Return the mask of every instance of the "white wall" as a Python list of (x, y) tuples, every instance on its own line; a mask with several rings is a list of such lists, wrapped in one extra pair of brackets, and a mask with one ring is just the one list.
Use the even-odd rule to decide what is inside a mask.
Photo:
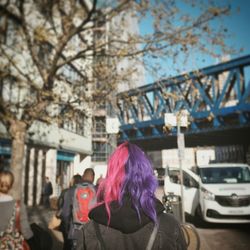
[[(184, 159), (182, 162), (182, 166), (185, 167), (190, 168), (193, 167), (191, 166), (208, 164), (210, 161), (215, 160), (215, 151), (214, 147), (205, 147), (203, 148), (185, 148)], [(169, 166), (170, 167), (179, 167), (178, 150), (176, 149), (170, 149), (168, 150), (162, 150), (162, 157), (163, 167)]]
[(96, 181), (100, 176), (105, 177), (106, 175), (107, 167), (106, 163), (100, 163), (96, 164), (91, 162), (91, 156), (86, 156), (80, 163), (80, 155), (76, 155), (74, 161), (74, 174), (78, 174), (82, 175), (85, 169), (88, 168), (93, 168), (93, 169), (95, 173), (95, 178), (94, 183), (96, 183)]
[(91, 158), (90, 156), (86, 156), (81, 162), (80, 160), (80, 156), (79, 154), (75, 156), (74, 163), (74, 175), (77, 174), (83, 175), (84, 170), (87, 168), (91, 167)]
[(104, 177), (106, 176), (107, 168), (107, 164), (103, 163), (104, 164), (97, 164), (93, 166), (93, 168), (95, 172), (95, 181), (94, 181), (96, 184), (97, 179), (101, 177), (105, 178)]
[[(178, 167), (179, 165), (178, 150), (176, 149), (170, 149), (166, 150), (162, 150), (162, 162), (164, 169), (166, 166), (173, 167)], [(185, 148), (184, 157), (184, 158), (182, 161), (182, 166), (188, 168), (189, 168), (195, 165), (195, 149), (193, 148)]]
[(39, 150), (38, 153), (38, 158), (37, 175), (37, 184), (36, 182), (37, 189), (36, 204), (39, 204), (40, 202), (42, 190), (42, 171), (43, 155), (43, 150)]
[(54, 191), (56, 188), (56, 175), (57, 157), (57, 150), (55, 149), (51, 149), (47, 151), (46, 156), (46, 165), (45, 176), (48, 176), (52, 184), (53, 188), (53, 195), (51, 196), (55, 196), (57, 195), (55, 191)]
[(91, 136), (89, 135), (85, 137), (65, 130), (57, 127), (55, 124), (47, 125), (43, 123), (39, 122), (34, 122), (29, 131), (34, 133), (34, 135), (28, 139), (32, 140), (35, 143), (58, 148), (60, 146), (61, 149), (68, 150), (75, 152), (79, 152), (85, 154), (90, 154), (92, 149)]
[(29, 166), (29, 172), (28, 174), (29, 176), (28, 180), (29, 178), (28, 189), (28, 205), (30, 205), (31, 206), (33, 202), (33, 191), (34, 175), (34, 167), (33, 169), (34, 163), (34, 149), (33, 147), (30, 151), (30, 155), (27, 157), (30, 157)]
[(208, 164), (211, 160), (215, 160), (215, 149), (211, 147), (209, 148), (198, 148), (196, 151), (197, 163), (198, 167), (199, 165), (203, 165)]

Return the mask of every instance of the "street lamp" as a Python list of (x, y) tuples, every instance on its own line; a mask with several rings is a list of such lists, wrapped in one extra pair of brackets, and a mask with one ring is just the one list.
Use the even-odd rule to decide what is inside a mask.
[(184, 134), (182, 133), (181, 132), (181, 127), (187, 127), (188, 123), (188, 119), (187, 114), (184, 110), (180, 110), (176, 115), (172, 113), (165, 113), (165, 118), (164, 116), (165, 124), (166, 126), (177, 127), (177, 137), (178, 155), (180, 172), (180, 176), (181, 196), (181, 202), (182, 218), (182, 222), (185, 223), (185, 214), (184, 195), (183, 176), (182, 162), (184, 158), (185, 144)]

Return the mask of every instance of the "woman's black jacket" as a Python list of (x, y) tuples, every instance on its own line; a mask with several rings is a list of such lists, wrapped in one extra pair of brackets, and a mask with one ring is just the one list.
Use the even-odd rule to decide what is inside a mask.
[[(111, 202), (111, 219), (109, 225), (107, 215), (104, 204), (92, 209), (89, 215), (91, 221), (84, 226), (83, 235), (82, 234), (83, 240), (81, 244), (78, 244), (77, 249), (96, 250), (140, 250), (146, 250), (149, 239), (154, 227), (154, 223), (150, 219), (150, 218), (143, 213), (141, 213), (141, 219), (139, 220), (136, 212), (129, 199), (126, 199), (121, 207), (117, 202)], [(164, 208), (160, 201), (156, 200), (156, 208), (159, 224), (156, 238), (153, 245), (152, 250), (160, 249), (167, 250), (186, 250), (187, 248), (183, 233), (179, 223), (173, 215), (164, 213)]]

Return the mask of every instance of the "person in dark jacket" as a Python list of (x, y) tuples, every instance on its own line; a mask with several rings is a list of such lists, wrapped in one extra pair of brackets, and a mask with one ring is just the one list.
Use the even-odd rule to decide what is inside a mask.
[(61, 218), (61, 223), (60, 228), (63, 234), (64, 242), (64, 250), (71, 250), (75, 249), (76, 244), (80, 245), (82, 244), (77, 242), (82, 242), (82, 238), (80, 234), (79, 236), (81, 229), (78, 233), (76, 231), (73, 224), (72, 212), (73, 206), (73, 199), (75, 191), (76, 185), (80, 184), (81, 183), (88, 183), (92, 185), (94, 180), (95, 174), (94, 170), (91, 168), (87, 168), (84, 172), (82, 177), (78, 174), (73, 176), (71, 183), (70, 188), (66, 189), (60, 196), (59, 201), (59, 207), (61, 208), (59, 214), (60, 214), (59, 218)]
[(45, 208), (50, 208), (50, 196), (52, 195), (53, 191), (52, 183), (50, 182), (49, 177), (45, 177), (45, 180), (43, 188), (42, 193), (43, 204)]
[(91, 210), (89, 214), (91, 221), (85, 228), (83, 232), (84, 244), (76, 248), (78, 249), (95, 250), (99, 249), (116, 250), (146, 250), (153, 249), (186, 250), (187, 248), (183, 233), (180, 224), (173, 215), (164, 213), (164, 208), (161, 202), (157, 200), (154, 193), (157, 187), (157, 181), (153, 173), (153, 169), (149, 160), (142, 150), (137, 145), (126, 142), (119, 146), (111, 156), (108, 163), (108, 167), (106, 176), (100, 184), (97, 193), (98, 205)]
[(64, 241), (63, 250), (70, 250), (72, 247), (72, 242), (68, 237), (69, 225), (71, 218), (72, 196), (73, 198), (74, 189), (76, 185), (82, 182), (82, 176), (78, 174), (77, 174), (72, 177), (72, 178), (69, 185), (69, 188), (64, 189), (61, 193), (59, 197), (57, 207), (58, 205), (57, 217), (61, 219), (61, 222), (59, 228), (62, 233)]

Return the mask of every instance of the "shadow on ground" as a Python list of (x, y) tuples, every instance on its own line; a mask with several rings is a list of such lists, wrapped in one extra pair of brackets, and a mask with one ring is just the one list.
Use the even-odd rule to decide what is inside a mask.
[(30, 224), (35, 223), (37, 224), (50, 233), (51, 236), (53, 241), (53, 245), (52, 250), (62, 250), (63, 248), (63, 241), (61, 232), (57, 230), (52, 230), (48, 228), (49, 223), (55, 213), (55, 210), (47, 209), (46, 209), (41, 206), (36, 206), (38, 207), (28, 207), (28, 216)]
[(191, 216), (186, 214), (186, 216), (185, 217), (187, 222), (192, 224), (196, 227), (198, 228), (209, 229), (231, 229), (248, 230), (249, 232), (250, 227), (250, 223), (229, 223), (212, 223), (206, 222), (202, 220), (199, 218)]

